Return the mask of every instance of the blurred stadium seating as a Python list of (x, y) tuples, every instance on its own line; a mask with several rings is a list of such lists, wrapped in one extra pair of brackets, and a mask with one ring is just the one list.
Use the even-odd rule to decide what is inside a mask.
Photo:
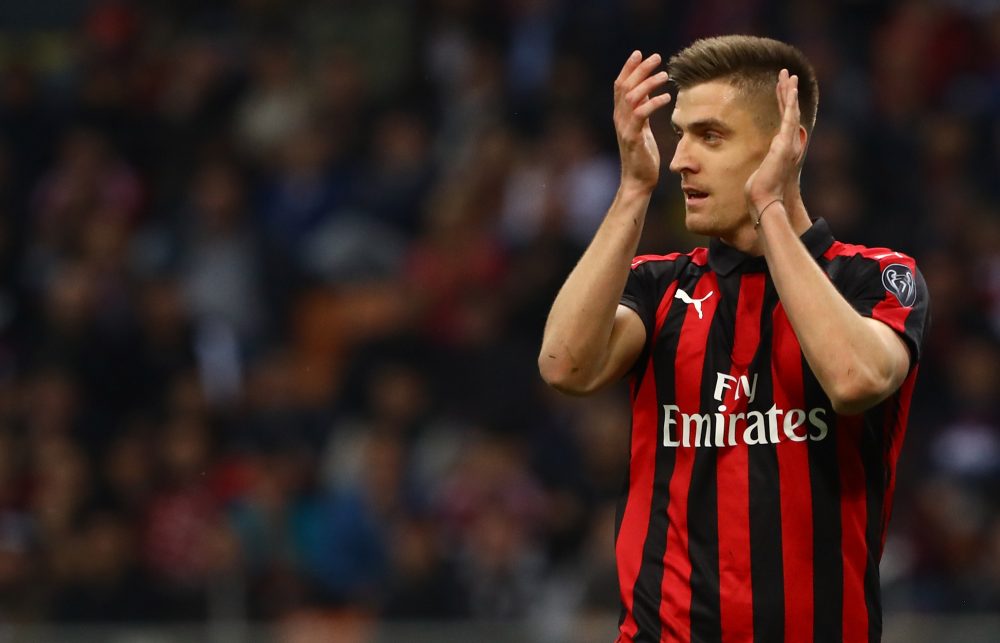
[[(548, 304), (614, 196), (618, 169), (610, 111), (612, 78), (632, 48), (669, 54), (702, 35), (748, 31), (793, 41), (816, 63), (821, 87), (819, 121), (804, 172), (806, 204), (846, 241), (899, 248), (917, 257), (931, 292), (933, 320), (900, 467), (894, 515), (882, 567), (887, 641), (996, 641), (1000, 588), (1000, 11), (995, 0), (660, 2), (652, 0), (337, 0), (150, 0), (0, 2), (0, 640), (232, 641), (611, 640), (618, 612), (613, 550), (614, 506), (622, 481), (629, 412), (621, 389), (581, 402), (545, 390), (534, 361)], [(702, 242), (683, 231), (678, 181), (666, 175), (654, 199), (640, 252), (686, 249)]]

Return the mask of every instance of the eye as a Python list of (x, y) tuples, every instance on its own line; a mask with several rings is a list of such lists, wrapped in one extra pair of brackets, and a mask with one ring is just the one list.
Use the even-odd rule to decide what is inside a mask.
[(715, 144), (721, 142), (722, 136), (717, 132), (711, 130), (707, 130), (703, 135), (703, 140), (710, 144)]

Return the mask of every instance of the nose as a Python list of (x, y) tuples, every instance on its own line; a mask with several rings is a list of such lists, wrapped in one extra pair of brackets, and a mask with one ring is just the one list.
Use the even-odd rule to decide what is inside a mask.
[(686, 137), (681, 136), (676, 145), (669, 167), (672, 172), (679, 174), (687, 172), (697, 172), (695, 161), (690, 152), (690, 147)]

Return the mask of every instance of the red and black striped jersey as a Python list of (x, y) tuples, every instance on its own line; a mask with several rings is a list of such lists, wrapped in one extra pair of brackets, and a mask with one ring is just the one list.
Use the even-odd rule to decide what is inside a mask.
[(647, 342), (631, 373), (632, 421), (627, 479), (617, 515), (616, 551), (622, 606), (619, 641), (761, 641), (879, 641), (881, 634), (879, 567), (894, 488), (895, 467), (903, 439), (928, 311), (926, 287), (913, 259), (900, 253), (836, 242), (824, 220), (817, 220), (801, 239), (844, 298), (861, 314), (885, 322), (904, 339), (911, 352), (911, 369), (899, 391), (860, 416), (838, 416), (808, 365), (761, 257), (750, 257), (717, 240), (687, 254), (636, 257), (621, 302), (636, 311), (646, 327)]

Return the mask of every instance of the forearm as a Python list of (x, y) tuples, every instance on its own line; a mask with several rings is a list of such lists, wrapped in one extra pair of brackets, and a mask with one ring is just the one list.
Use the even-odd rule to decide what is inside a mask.
[(546, 323), (539, 358), (539, 366), (542, 376), (547, 382), (565, 390), (584, 391), (603, 368), (608, 357), (616, 310), (620, 301), (641, 234), (652, 188), (623, 183), (595, 236), (555, 298)]
[(761, 221), (760, 232), (769, 269), (782, 305), (799, 341), (806, 360), (838, 412), (848, 414), (860, 412), (878, 402), (895, 388), (900, 370), (898, 347), (887, 346), (887, 335), (854, 310), (807, 251), (789, 221), (781, 203), (771, 207)]

